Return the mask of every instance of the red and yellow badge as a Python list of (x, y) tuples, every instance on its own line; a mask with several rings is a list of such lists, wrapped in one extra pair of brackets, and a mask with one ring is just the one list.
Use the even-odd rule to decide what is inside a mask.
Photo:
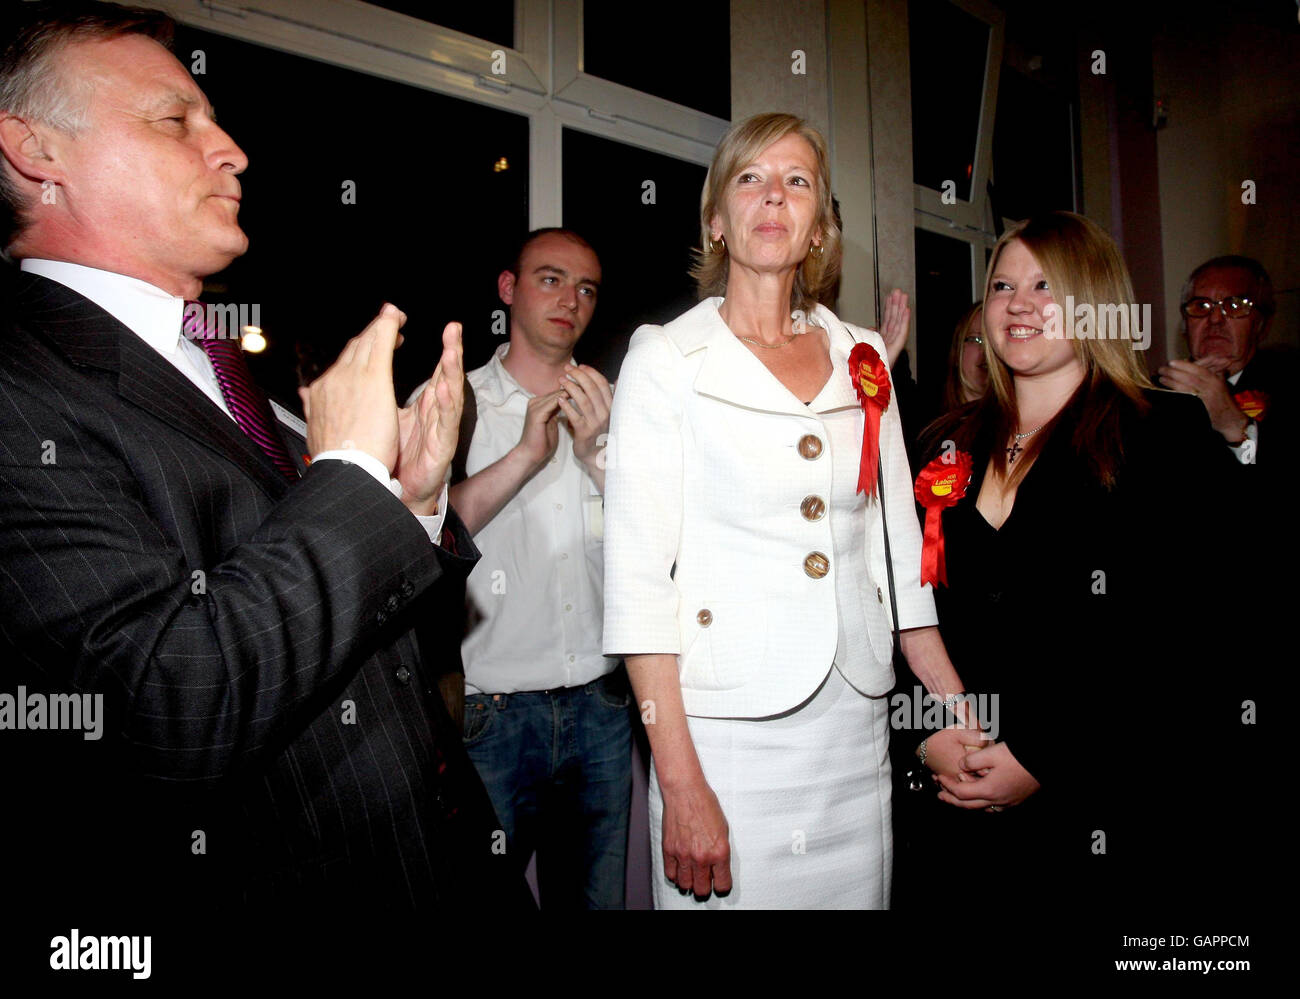
[(958, 503), (965, 495), (971, 479), (973, 463), (972, 456), (964, 451), (949, 451), (933, 460), (922, 469), (914, 485), (914, 497), (925, 509), (921, 575), (922, 586), (927, 583), (947, 585), (942, 516), (942, 511)]
[(877, 351), (869, 344), (857, 343), (849, 355), (849, 371), (851, 380), (864, 411), (865, 421), (860, 469), (857, 490), (871, 496), (875, 494), (879, 456), (880, 416), (888, 407), (892, 395), (888, 367)]
[(1233, 399), (1239, 409), (1250, 419), (1259, 420), (1263, 418), (1267, 410), (1268, 398), (1266, 393), (1255, 390), (1245, 390), (1234, 395)]

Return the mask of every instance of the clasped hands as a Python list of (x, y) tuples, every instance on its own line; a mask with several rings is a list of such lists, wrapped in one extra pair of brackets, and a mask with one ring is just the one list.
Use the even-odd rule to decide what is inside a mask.
[(605, 443), (599, 439), (608, 432), (612, 402), (612, 388), (602, 374), (592, 366), (568, 364), (565, 369), (566, 374), (555, 391), (533, 397), (528, 403), (523, 434), (519, 446), (534, 469), (539, 468), (553, 456), (558, 446), (560, 415), (566, 418), (572, 438), (574, 454), (603, 489), (604, 473), (600, 453)]
[(1013, 756), (1005, 743), (994, 742), (987, 734), (977, 728), (957, 726), (946, 728), (926, 738), (926, 764), (943, 789), (939, 794), (940, 800), (960, 808), (1000, 811), (1007, 806), (1018, 805), (1039, 789), (1039, 783)]
[(448, 323), (442, 335), (443, 350), (429, 387), (412, 406), (398, 408), (393, 381), (393, 353), (403, 340), (399, 332), (407, 316), (392, 304), (385, 304), (372, 322), (346, 345), (337, 360), (309, 386), (299, 390), (306, 416), (308, 449), (312, 455), (336, 449), (358, 449), (381, 461), (402, 487), (402, 502), (416, 515), (437, 514), (439, 499), (456, 447), (464, 401), (463, 353), (460, 323)]

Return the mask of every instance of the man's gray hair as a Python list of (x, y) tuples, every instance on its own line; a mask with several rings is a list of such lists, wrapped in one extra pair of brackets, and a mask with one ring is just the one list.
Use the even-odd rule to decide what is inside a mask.
[[(81, 0), (71, 2), (11, 3), (1, 19), (0, 36), (10, 38), (0, 54), (0, 112), (41, 122), (66, 133), (77, 135), (85, 126), (91, 92), (89, 86), (66, 71), (60, 72), (57, 55), (70, 44), (139, 34), (171, 48), (175, 23), (160, 11)], [(0, 164), (0, 247), (10, 247), (26, 225), (24, 200), (20, 189), (4, 167)]]
[(1184, 285), (1180, 297), (1180, 310), (1193, 296), (1193, 289), (1198, 278), (1207, 271), (1214, 269), (1234, 269), (1243, 271), (1249, 274), (1255, 287), (1250, 296), (1254, 306), (1265, 320), (1272, 316), (1275, 310), (1275, 301), (1273, 287), (1269, 274), (1260, 262), (1248, 256), (1234, 254), (1215, 257), (1199, 265), (1190, 275)]

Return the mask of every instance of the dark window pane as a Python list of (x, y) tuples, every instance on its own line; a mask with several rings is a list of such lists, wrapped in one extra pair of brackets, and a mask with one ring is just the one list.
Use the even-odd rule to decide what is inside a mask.
[(507, 47), (514, 48), (514, 0), (475, 0), (471, 3), (455, 2), (448, 0), (366, 0), (366, 2)]
[[(994, 210), (1005, 218), (1021, 219), (1040, 211), (1074, 208), (1074, 186), (1073, 111), (1068, 101), (1054, 91), (1005, 66), (1000, 78), (993, 149)], [(1026, 145), (1026, 123), (1033, 140)]]
[(923, 396), (933, 412), (939, 411), (942, 392), (947, 375), (947, 358), (956, 322), (979, 294), (972, 291), (971, 262), (971, 244), (917, 228), (915, 232), (917, 299), (917, 380)]
[[(597, 310), (577, 352), (582, 360), (599, 368), (611, 379), (615, 378), (631, 334), (640, 323), (663, 323), (696, 304), (698, 299), (688, 271), (692, 258), (690, 250), (699, 242), (699, 200), (706, 173), (705, 167), (569, 129), (563, 130), (563, 173), (564, 224), (591, 241), (601, 259), (603, 275)], [(648, 203), (646, 181), (653, 182), (653, 203)]]
[[(178, 33), (177, 50), (188, 64), (195, 48), (206, 53), (206, 74), (195, 78), (219, 112), (222, 125), (247, 153), (251, 165), (240, 178), (244, 195), (239, 219), (250, 239), (250, 251), (207, 282), (206, 300), (258, 304), (271, 349), (249, 361), (256, 375), (273, 395), (296, 408), (296, 345), (306, 353), (308, 365), (329, 365), (344, 342), (362, 329), (386, 299), (400, 306), (409, 316), (395, 366), (399, 394), (428, 376), (435, 365), (443, 324), (454, 319), (465, 324), (466, 364), (482, 363), (499, 341), (491, 331), (501, 247), (527, 230), (528, 122), (524, 117), (184, 27)], [(312, 96), (292, 103), (291, 113), (267, 95), (273, 89)], [(344, 182), (355, 183), (355, 204), (344, 204)], [(493, 168), (504, 157), (508, 170)]]
[[(604, 0), (583, 4), (583, 67), (584, 72), (726, 119), (730, 119), (730, 4), (725, 0), (663, 0), (629, 18), (629, 7)], [(689, 58), (678, 57), (684, 44), (692, 54)]]
[(968, 202), (981, 112), (990, 27), (946, 0), (910, 0), (909, 7), (914, 182), (935, 190), (943, 190), (945, 180), (954, 182), (956, 197)]

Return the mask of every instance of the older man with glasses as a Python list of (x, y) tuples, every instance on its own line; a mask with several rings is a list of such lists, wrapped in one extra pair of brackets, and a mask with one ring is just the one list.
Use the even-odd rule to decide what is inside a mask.
[[(1294, 355), (1259, 350), (1275, 310), (1272, 283), (1262, 264), (1252, 258), (1234, 255), (1217, 257), (1197, 267), (1183, 288), (1180, 307), (1191, 360), (1174, 360), (1159, 369), (1160, 380), (1166, 387), (1196, 395), (1204, 405), (1213, 428), (1223, 436), (1239, 460), (1246, 465), (1258, 464), (1262, 428), (1268, 428), (1269, 447), (1291, 435), (1274, 432), (1289, 420), (1296, 370)], [(1270, 464), (1278, 459), (1275, 452), (1264, 460)]]

